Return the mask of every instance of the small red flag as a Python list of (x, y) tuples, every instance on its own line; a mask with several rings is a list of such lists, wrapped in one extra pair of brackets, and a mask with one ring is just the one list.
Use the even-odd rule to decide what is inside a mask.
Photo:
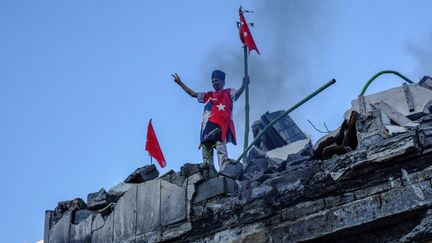
[(152, 120), (150, 120), (148, 126), (147, 134), (147, 138), (145, 150), (149, 152), (150, 156), (154, 157), (162, 168), (166, 167), (166, 162), (161, 149), (159, 145), (158, 140), (152, 125)]
[(242, 42), (246, 45), (249, 50), (249, 54), (252, 50), (254, 50), (259, 54), (260, 54), (255, 43), (250, 31), (247, 23), (243, 15), (242, 9), (240, 7), (239, 11), (240, 19), (240, 38)]

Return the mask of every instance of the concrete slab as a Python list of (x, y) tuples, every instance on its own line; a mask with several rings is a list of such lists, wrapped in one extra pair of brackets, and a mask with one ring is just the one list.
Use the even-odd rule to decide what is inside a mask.
[[(407, 116), (423, 112), (424, 107), (431, 98), (432, 96), (432, 90), (428, 89), (417, 84), (409, 84), (409, 89), (412, 96), (412, 101), (414, 110), (410, 112), (410, 108), (407, 103), (405, 94), (404, 90), (402, 86), (390, 89), (370, 95), (364, 96), (366, 104), (366, 113), (372, 110), (375, 109), (368, 104), (375, 103), (381, 100), (385, 101), (388, 104), (403, 115)], [(357, 98), (351, 102), (353, 110), (359, 111), (359, 103)]]
[(58, 243), (68, 243), (69, 239), (69, 230), (71, 219), (71, 213), (67, 212), (56, 224), (52, 226), (50, 232), (49, 241), (47, 242)]
[(52, 210), (46, 210), (45, 213), (44, 230), (44, 242), (46, 242), (48, 243), (49, 239), (49, 234), (51, 226), (51, 219), (53, 212)]
[(385, 127), (389, 134), (390, 135), (401, 133), (407, 132), (409, 130), (406, 128), (401, 126), (391, 125), (385, 125)]
[(227, 177), (225, 177), (221, 176), (204, 182), (198, 186), (193, 202), (196, 203), (215, 197), (221, 195), (228, 193), (232, 193), (237, 191), (238, 187), (235, 181)]
[[(97, 230), (93, 231), (92, 235), (92, 239), (91, 242), (97, 242), (112, 243), (113, 241), (113, 232), (114, 224), (113, 226), (114, 220), (114, 215), (112, 212), (107, 218), (103, 226)], [(96, 224), (100, 224), (100, 221), (99, 223)]]
[(91, 241), (91, 232), (92, 222), (93, 216), (90, 214), (85, 220), (76, 225), (72, 224), (70, 225), (69, 238), (69, 242), (72, 243), (90, 243)]
[(143, 234), (148, 231), (150, 231), (160, 226), (160, 211), (161, 189), (160, 191), (161, 184), (161, 180), (153, 180), (138, 185), (137, 208), (137, 234)]
[(284, 146), (279, 148), (274, 149), (266, 152), (266, 156), (270, 158), (273, 158), (278, 159), (284, 161), (286, 160), (289, 154), (295, 154), (300, 153), (309, 146), (311, 149), (311, 142), (310, 137), (306, 139), (300, 140)]
[(165, 181), (161, 181), (161, 225), (164, 226), (186, 219), (186, 193), (185, 188), (181, 187)]
[(380, 110), (386, 115), (393, 121), (397, 124), (401, 126), (414, 126), (419, 125), (407, 118), (395, 109), (385, 102), (381, 100), (377, 102), (370, 105), (373, 106), (373, 107)]
[(105, 222), (105, 221), (102, 216), (101, 214), (97, 214), (93, 220), (92, 225), (92, 229), (91, 227), (92, 232), (98, 230), (104, 226)]
[(174, 239), (179, 237), (183, 235), (192, 230), (192, 226), (190, 222), (187, 222), (183, 223), (174, 225), (170, 225), (169, 227), (163, 229), (161, 233), (161, 236), (160, 241), (174, 241)]
[(150, 165), (147, 165), (143, 167), (137, 169), (130, 175), (126, 178), (124, 182), (129, 183), (140, 183), (151, 180), (155, 179), (159, 176), (159, 172), (154, 164)]
[(125, 193), (119, 200), (113, 212), (114, 216), (114, 242), (122, 242), (126, 240), (135, 235), (136, 229), (136, 219), (137, 197), (137, 185), (135, 185)]

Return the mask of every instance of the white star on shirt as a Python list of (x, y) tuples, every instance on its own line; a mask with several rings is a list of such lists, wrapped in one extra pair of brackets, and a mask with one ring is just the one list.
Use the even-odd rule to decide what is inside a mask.
[(225, 106), (225, 104), (224, 106), (221, 102), (218, 106), (217, 104), (218, 111), (224, 110)]

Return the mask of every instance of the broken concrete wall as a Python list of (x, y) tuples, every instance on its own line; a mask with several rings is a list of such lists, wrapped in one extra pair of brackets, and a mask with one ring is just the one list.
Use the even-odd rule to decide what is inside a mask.
[[(432, 168), (430, 164), (432, 153), (420, 144), (419, 129), (391, 136), (372, 149), (351, 151), (343, 155), (324, 160), (303, 159), (301, 163), (280, 165), (274, 169), (263, 172), (257, 176), (236, 181), (216, 174), (213, 168), (205, 164), (187, 164), (182, 171), (150, 181), (135, 184), (119, 199), (112, 212), (104, 218), (101, 213), (91, 214), (88, 218), (76, 225), (72, 224), (72, 212), (67, 211), (49, 230), (48, 236), (49, 242), (162, 242), (166, 241), (187, 242), (302, 242), (342, 242), (346, 239), (363, 239), (368, 242), (382, 239), (393, 241), (429, 238), (427, 211), (432, 208)], [(390, 226), (398, 227), (397, 235)], [(179, 186), (170, 181), (183, 182)]]
[[(380, 101), (384, 101), (403, 115), (407, 117), (413, 116), (418, 119), (418, 114), (423, 113), (424, 108), (427, 103), (432, 100), (432, 90), (424, 87), (418, 84), (410, 84), (403, 86), (394, 88), (370, 95), (364, 96), (366, 107), (366, 112), (369, 112), (375, 109), (370, 105), (376, 103)], [(360, 113), (359, 99), (352, 100), (352, 109)], [(346, 113), (346, 118), (348, 119), (347, 114)]]
[[(413, 97), (412, 108), (406, 100), (406, 87), (374, 98), (383, 100), (397, 112), (416, 123), (415, 127), (389, 124), (379, 106), (370, 106), (361, 113), (352, 112), (339, 129), (320, 140), (312, 147), (310, 141), (298, 138), (302, 133), (296, 133), (293, 140), (286, 127), (298, 128), (290, 119), (272, 131), (279, 136), (270, 135), (250, 152), (242, 174), (237, 180), (221, 175), (210, 164), (186, 164), (177, 172), (171, 171), (157, 178), (158, 173), (151, 168), (141, 168), (133, 173), (126, 181), (108, 191), (102, 190), (89, 194), (87, 203), (80, 199), (62, 202), (52, 211), (45, 211), (45, 242), (354, 242), (420, 242), (432, 239), (432, 164), (432, 116), (423, 110), (419, 113), (422, 103), (432, 96), (420, 98), (415, 96), (426, 94), (423, 87), (410, 85), (409, 89)], [(405, 97), (405, 103), (396, 105), (392, 102), (402, 102), (401, 94)], [(389, 133), (389, 125), (397, 126)], [(371, 97), (365, 96), (365, 101), (372, 101)], [(390, 119), (399, 119), (399, 115)], [(279, 147), (269, 150), (273, 146)]]

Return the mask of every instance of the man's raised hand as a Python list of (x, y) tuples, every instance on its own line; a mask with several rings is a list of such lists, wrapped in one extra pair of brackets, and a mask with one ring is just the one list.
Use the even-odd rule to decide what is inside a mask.
[(182, 83), (181, 82), (181, 80), (178, 74), (176, 73), (171, 75), (173, 76), (175, 82), (178, 84)]

